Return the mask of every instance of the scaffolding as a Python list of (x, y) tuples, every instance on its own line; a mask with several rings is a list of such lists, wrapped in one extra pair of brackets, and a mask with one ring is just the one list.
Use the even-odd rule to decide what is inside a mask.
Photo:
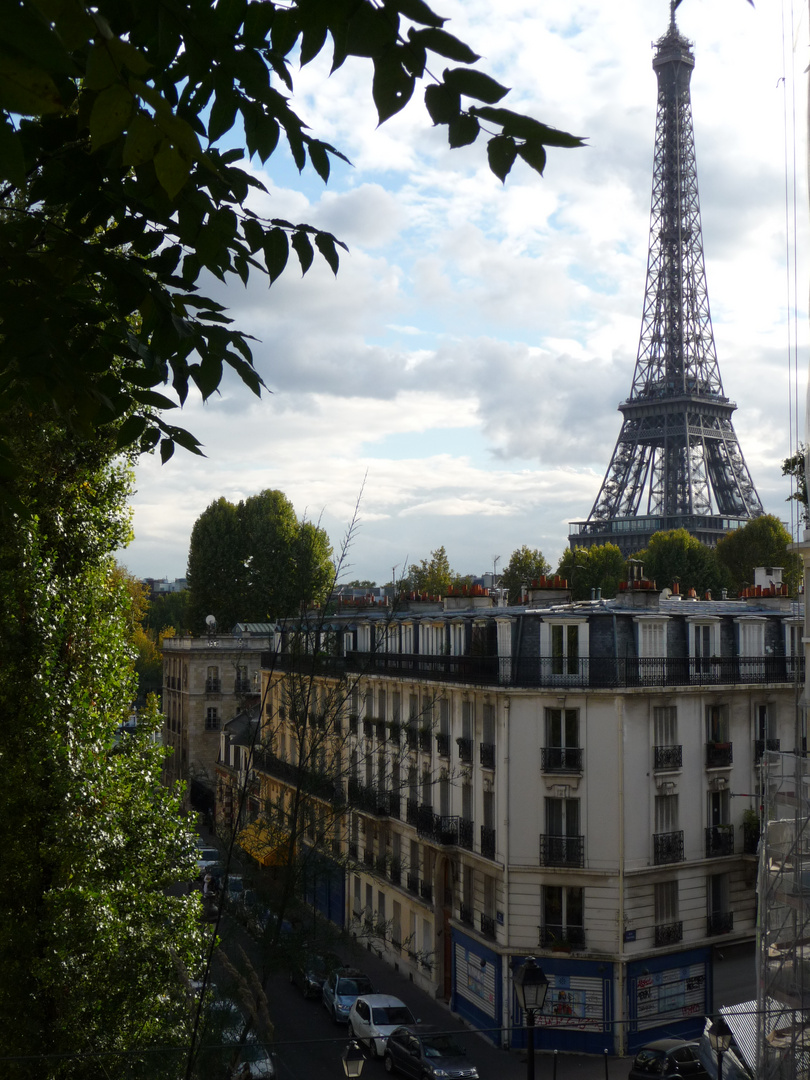
[(758, 900), (759, 923), (758, 942), (758, 1080), (807, 1080), (810, 1069), (810, 758), (765, 749), (761, 761), (762, 826), (759, 849)]

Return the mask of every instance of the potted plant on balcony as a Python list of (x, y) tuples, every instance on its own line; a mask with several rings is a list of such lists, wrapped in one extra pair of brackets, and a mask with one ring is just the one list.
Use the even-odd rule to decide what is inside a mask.
[(552, 952), (559, 953), (570, 953), (572, 949), (572, 945), (569, 939), (563, 934), (557, 935), (553, 934), (551, 937), (550, 945)]

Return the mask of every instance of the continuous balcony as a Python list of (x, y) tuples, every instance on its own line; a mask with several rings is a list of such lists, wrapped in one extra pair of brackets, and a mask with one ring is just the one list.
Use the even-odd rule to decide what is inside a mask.
[(469, 683), (475, 685), (505, 685), (535, 687), (619, 688), (641, 686), (707, 686), (804, 682), (805, 656), (715, 657), (710, 659), (693, 657), (643, 658), (615, 656), (568, 659), (561, 671), (559, 657), (523, 657), (426, 655), (386, 652), (349, 651), (343, 656), (300, 656), (267, 654), (267, 667), (272, 662), (277, 670), (292, 670), (304, 674), (387, 674), (393, 677), (406, 677), (429, 681)]
[(578, 747), (542, 747), (541, 752), (541, 768), (544, 773), (583, 773), (583, 749)]
[(279, 758), (270, 750), (257, 747), (253, 753), (253, 766), (257, 771), (265, 773), (293, 787), (301, 786), (301, 791), (334, 804), (344, 804), (346, 800), (346, 793), (340, 780), (314, 770), (310, 770)]
[(734, 827), (731, 823), (707, 827), (705, 831), (706, 851), (706, 858), (726, 856), (734, 854)]
[(684, 835), (682, 830), (653, 834), (653, 853), (655, 865), (660, 865), (680, 862), (684, 860)]
[(557, 867), (584, 868), (584, 836), (576, 835), (540, 834), (540, 866)]

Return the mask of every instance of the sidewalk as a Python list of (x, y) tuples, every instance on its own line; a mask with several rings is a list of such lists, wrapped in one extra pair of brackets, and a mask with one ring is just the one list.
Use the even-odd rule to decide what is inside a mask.
[[(467, 1051), (471, 1063), (477, 1066), (481, 1080), (525, 1080), (527, 1069), (526, 1050), (507, 1051), (497, 1048), (486, 1038), (451, 1013), (447, 1005), (431, 997), (413, 984), (407, 976), (395, 971), (388, 963), (378, 958), (375, 953), (358, 944), (351, 961), (370, 977), (378, 992), (392, 994), (404, 1001), (421, 1021), (445, 1030), (466, 1034), (459, 1040)], [(631, 1064), (631, 1058), (606, 1057), (601, 1055), (544, 1052), (542, 1048), (542, 1029), (537, 1028), (536, 1035), (535, 1080), (626, 1080)]]

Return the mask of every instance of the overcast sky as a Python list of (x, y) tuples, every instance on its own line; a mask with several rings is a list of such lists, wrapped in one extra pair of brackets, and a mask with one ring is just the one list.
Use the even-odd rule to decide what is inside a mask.
[[(196, 517), (220, 495), (235, 502), (268, 487), (283, 490), (300, 515), (320, 520), (338, 550), (362, 489), (359, 520), (342, 576), (383, 582), (443, 544), (455, 571), (482, 574), (525, 542), (555, 564), (566, 545), (570, 521), (587, 518), (620, 430), (619, 403), (629, 395), (637, 349), (646, 272), (656, 100), (651, 43), (666, 32), (668, 0), (436, 0), (433, 9), (451, 19), (446, 27), (483, 55), (479, 66), (513, 89), (501, 104), (588, 138), (585, 150), (551, 150), (543, 179), (519, 161), (504, 186), (487, 170), (484, 138), (468, 149), (449, 151), (444, 128), (431, 128), (419, 90), (405, 111), (378, 129), (370, 98), (370, 61), (351, 61), (330, 78), (328, 57), (296, 73), (296, 107), (316, 135), (344, 150), (354, 167), (336, 163), (326, 188), (310, 169), (302, 177), (281, 157), (260, 174), (270, 193), (255, 202), (261, 211), (330, 229), (349, 245), (336, 280), (322, 260), (302, 279), (295, 263), (270, 290), (262, 278), (218, 292), (243, 330), (254, 335), (256, 364), (272, 393), (258, 401), (232, 379), (205, 407), (195, 401), (173, 416), (205, 443), (205, 460), (179, 451), (166, 467), (150, 457), (139, 466), (133, 508), (136, 540), (119, 558), (138, 576), (184, 576), (190, 532)], [(695, 47), (692, 99), (708, 287), (723, 390), (738, 406), (733, 423), (765, 509), (790, 520), (780, 462), (795, 444), (796, 393), (804, 415), (808, 292), (804, 72), (808, 65), (806, 4), (764, 0), (682, 0), (676, 20)], [(798, 223), (789, 218), (796, 168)], [(798, 295), (798, 323), (789, 315)]]

